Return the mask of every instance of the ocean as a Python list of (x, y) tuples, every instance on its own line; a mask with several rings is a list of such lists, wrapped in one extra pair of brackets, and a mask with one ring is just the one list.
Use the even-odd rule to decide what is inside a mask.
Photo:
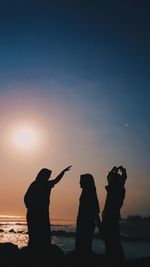
[[(150, 256), (150, 238), (149, 234), (150, 224), (148, 223), (143, 225), (143, 224), (136, 222), (131, 222), (123, 221), (120, 226), (121, 232), (122, 241), (122, 245), (124, 250), (126, 259), (146, 257), (146, 256)], [(0, 219), (0, 243), (4, 243), (9, 242), (15, 244), (20, 248), (27, 246), (28, 242), (28, 233), (26, 221), (24, 217), (2, 216)], [(52, 227), (51, 225), (52, 235), (52, 243), (57, 245), (66, 253), (74, 250), (75, 244), (75, 222), (73, 221), (63, 220), (51, 219)], [(105, 249), (103, 240), (99, 239), (96, 231), (95, 235), (93, 239), (93, 251), (100, 254), (105, 254)], [(39, 231), (43, 231), (40, 228)], [(143, 229), (143, 231), (140, 230)]]

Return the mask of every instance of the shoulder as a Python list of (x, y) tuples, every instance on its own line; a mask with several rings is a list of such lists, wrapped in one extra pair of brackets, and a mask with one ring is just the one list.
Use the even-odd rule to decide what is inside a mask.
[(49, 181), (48, 180), (48, 184), (50, 188), (52, 188), (56, 185), (55, 184), (53, 180)]

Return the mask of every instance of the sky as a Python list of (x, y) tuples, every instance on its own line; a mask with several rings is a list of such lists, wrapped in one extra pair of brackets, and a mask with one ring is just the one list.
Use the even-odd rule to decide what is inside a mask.
[[(150, 112), (149, 108), (150, 90), (150, 37), (149, 33), (150, 25), (150, 6), (148, 1), (79, 1), (31, 1), (16, 1), (0, 0), (0, 149), (1, 153), (0, 168), (0, 215), (25, 215), (26, 211), (23, 200), (26, 190), (41, 168), (46, 167), (52, 169), (52, 178), (54, 178), (66, 167), (72, 164), (72, 168), (52, 191), (50, 210), (51, 217), (63, 219), (76, 219), (81, 191), (79, 184), (80, 175), (84, 173), (90, 173), (94, 176), (101, 210), (103, 210), (106, 194), (105, 189), (107, 173), (114, 166), (123, 165), (127, 170), (128, 178), (126, 184), (126, 198), (121, 212), (123, 217), (133, 214), (140, 214), (146, 216), (150, 214), (149, 206), (150, 200), (149, 190), (150, 186), (149, 172), (150, 158)], [(20, 133), (26, 131), (28, 136), (24, 138)]]

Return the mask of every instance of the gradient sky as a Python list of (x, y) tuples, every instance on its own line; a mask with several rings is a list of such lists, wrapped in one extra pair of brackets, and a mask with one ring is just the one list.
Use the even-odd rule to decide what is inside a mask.
[[(85, 1), (51, 1), (34, 1), (30, 0), (14, 1), (0, 0), (0, 149), (1, 153), (0, 170), (0, 214), (13, 215), (25, 215), (25, 208), (23, 202), (23, 197), (27, 188), (42, 167), (52, 168), (54, 178), (65, 166), (72, 165), (72, 170), (65, 175), (63, 180), (53, 189), (51, 197), (51, 216), (57, 218), (76, 219), (80, 193), (79, 178), (81, 173), (92, 173), (95, 179), (101, 210), (103, 209), (105, 197), (105, 189), (107, 172), (115, 165), (122, 165), (127, 168), (128, 178), (126, 185), (126, 198), (122, 212), (123, 217), (129, 214), (139, 214), (146, 215), (150, 214), (149, 206), (150, 202), (149, 190), (150, 186), (149, 172), (150, 160), (150, 111), (149, 107), (150, 95), (150, 7), (147, 1)], [(37, 142), (35, 146), (24, 149), (13, 141), (14, 133), (25, 126), (33, 129), (37, 136)]]

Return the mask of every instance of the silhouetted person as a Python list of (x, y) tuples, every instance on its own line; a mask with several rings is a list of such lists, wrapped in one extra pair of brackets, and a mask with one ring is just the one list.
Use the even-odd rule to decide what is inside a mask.
[(110, 171), (107, 177), (108, 185), (105, 187), (107, 192), (106, 200), (104, 208), (102, 215), (103, 235), (105, 243), (106, 252), (109, 265), (116, 266), (123, 266), (125, 261), (123, 250), (121, 245), (120, 236), (119, 221), (121, 218), (120, 214), (120, 210), (123, 204), (125, 196), (125, 187), (124, 187), (127, 176), (126, 171), (126, 169), (121, 166), (119, 168), (115, 167)]
[(34, 182), (32, 182), (27, 191), (24, 197), (24, 201), (27, 209), (27, 219), (29, 238), (29, 247), (35, 249), (40, 248), (44, 250), (45, 249), (49, 247), (51, 243), (51, 229), (50, 225), (49, 212), (50, 196), (51, 190), (62, 178), (65, 172), (69, 170), (71, 166), (70, 166), (66, 168), (53, 180), (48, 181), (50, 177), (52, 172), (51, 170), (45, 168), (40, 170)]
[(101, 223), (99, 215), (100, 210), (97, 196), (96, 189), (93, 176), (90, 174), (84, 174), (80, 176), (80, 185), (82, 189), (82, 194), (81, 192), (79, 207), (77, 219), (76, 234), (76, 241), (75, 246), (76, 252), (80, 254), (81, 255), (86, 255), (91, 253), (92, 251), (92, 240), (96, 225), (96, 223), (98, 227), (101, 234)]

